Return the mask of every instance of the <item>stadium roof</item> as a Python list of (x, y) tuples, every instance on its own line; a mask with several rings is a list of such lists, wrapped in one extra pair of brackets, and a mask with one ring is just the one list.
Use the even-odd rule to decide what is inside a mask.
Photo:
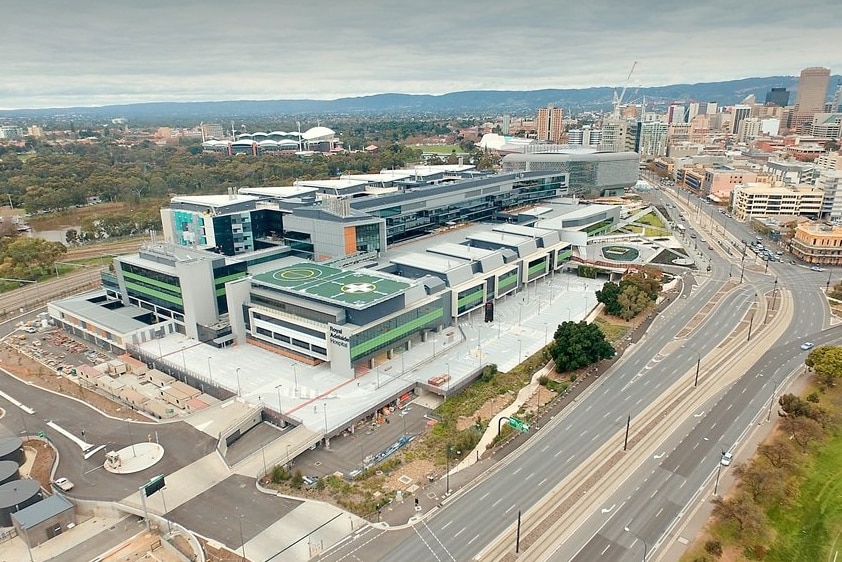
[(322, 126), (318, 126), (310, 129), (304, 132), (301, 136), (304, 140), (314, 140), (332, 138), (337, 134), (331, 129)]

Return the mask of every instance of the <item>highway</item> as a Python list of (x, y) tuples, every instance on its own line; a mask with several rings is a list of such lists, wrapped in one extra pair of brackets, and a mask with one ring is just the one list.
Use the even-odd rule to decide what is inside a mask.
[[(635, 471), (617, 483), (610, 500), (590, 507), (589, 516), (572, 531), (568, 539), (529, 559), (576, 560), (639, 560), (645, 539), (650, 557), (694, 497), (716, 472), (722, 450), (732, 450), (751, 425), (763, 414), (779, 385), (802, 366), (805, 354), (798, 351), (798, 344), (808, 339), (818, 344), (837, 340), (842, 328), (820, 333), (827, 321), (826, 306), (817, 286), (824, 285), (828, 275), (785, 263), (771, 264), (766, 275), (745, 269), (745, 282), (726, 294), (690, 334), (685, 328), (719, 291), (735, 268), (716, 251), (707, 250), (705, 243), (701, 248), (712, 268), (709, 277), (685, 299), (678, 299), (653, 325), (646, 337), (617, 367), (605, 375), (576, 406), (543, 427), (531, 441), (464, 492), (411, 529), (368, 535), (365, 541), (354, 541), (321, 558), (325, 560), (361, 559), (462, 561), (473, 559), (515, 523), (518, 511), (525, 513), (543, 499), (570, 473), (621, 432), (628, 415), (632, 415), (632, 433), (639, 414), (700, 360), (704, 368), (708, 352), (718, 346), (740, 322), (751, 322), (756, 334), (766, 321), (748, 312), (757, 295), (786, 287), (795, 315), (779, 344), (757, 353), (755, 367), (692, 414), (663, 437), (658, 449)], [(738, 241), (753, 238), (755, 234), (736, 222), (721, 216), (715, 227), (725, 226)], [(730, 259), (740, 266), (740, 255), (732, 249)], [(781, 307), (782, 291), (775, 294), (776, 307)], [(711, 214), (697, 212), (701, 219), (714, 220)], [(692, 342), (682, 348), (683, 337)]]
[[(757, 358), (754, 367), (717, 398), (714, 404), (691, 417), (668, 438), (662, 451), (657, 452), (637, 471), (620, 484), (607, 505), (613, 508), (607, 513), (595, 509), (588, 520), (571, 539), (564, 542), (546, 559), (555, 561), (638, 560), (645, 549), (651, 559), (692, 501), (701, 495), (711, 493), (710, 484), (716, 489), (721, 470), (730, 470), (719, 465), (723, 451), (733, 451), (753, 425), (773, 416), (775, 401), (787, 379), (801, 373), (806, 353), (798, 345), (809, 339), (818, 345), (837, 343), (842, 335), (842, 327), (821, 331), (827, 322), (826, 305), (817, 288), (826, 276), (803, 267), (777, 262), (770, 266), (768, 275), (748, 274), (749, 280), (760, 292), (784, 288), (790, 293), (796, 313), (779, 343)], [(729, 232), (741, 240), (753, 239), (754, 235), (741, 224), (722, 218)], [(724, 272), (730, 265), (713, 252), (709, 252), (714, 270)]]
[[(644, 422), (635, 418), (676, 380), (688, 372), (688, 365), (695, 365), (697, 354), (694, 350), (678, 348), (657, 362), (652, 361), (718, 292), (717, 283), (707, 282), (693, 292), (699, 294), (694, 298), (677, 300), (666, 313), (658, 318), (649, 334), (619, 366), (602, 377), (591, 390), (587, 398), (542, 428), (530, 442), (495, 468), (491, 474), (457, 497), (442, 510), (427, 520), (417, 531), (406, 532), (401, 543), (391, 552), (384, 552), (378, 541), (373, 541), (370, 548), (354, 554), (363, 559), (416, 560), (470, 560), (515, 521), (518, 510), (525, 511), (535, 505), (569, 473), (625, 427), (627, 415), (632, 415), (633, 425)], [(723, 296), (714, 313), (716, 320), (704, 319), (693, 334), (694, 348), (704, 357), (722, 337), (740, 322), (754, 299), (754, 288), (744, 285)], [(324, 560), (341, 560), (350, 550), (341, 549)]]

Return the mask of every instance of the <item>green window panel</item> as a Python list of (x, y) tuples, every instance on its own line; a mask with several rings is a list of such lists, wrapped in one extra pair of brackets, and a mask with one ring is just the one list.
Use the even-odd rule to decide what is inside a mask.
[(529, 266), (528, 272), (530, 275), (537, 272), (541, 272), (546, 270), (546, 260), (542, 260), (537, 264), (530, 267)]
[(126, 282), (126, 287), (133, 290), (137, 293), (155, 297), (160, 299), (183, 307), (183, 300), (179, 297), (174, 296), (145, 286), (130, 282)]
[(568, 260), (572, 258), (572, 249), (568, 249), (563, 251), (559, 252), (558, 257), (559, 260)]
[(481, 286), (474, 289), (471, 293), (465, 294), (463, 293), (462, 297), (458, 299), (457, 304), (460, 308), (461, 307), (466, 304), (470, 303), (474, 303), (483, 299), (484, 293), (484, 288), (485, 287)]
[(133, 279), (139, 282), (148, 285), (152, 285), (181, 295), (181, 290), (179, 286), (163, 282), (140, 275), (123, 270), (124, 279), (125, 278)]
[(514, 272), (508, 273), (503, 276), (499, 278), (498, 285), (498, 290), (502, 289), (507, 288), (512, 285), (517, 283), (518, 278), (516, 269)]
[(368, 352), (372, 350), (388, 344), (401, 338), (421, 327), (443, 316), (443, 309), (437, 309), (375, 337), (351, 347), (351, 358), (353, 362)]

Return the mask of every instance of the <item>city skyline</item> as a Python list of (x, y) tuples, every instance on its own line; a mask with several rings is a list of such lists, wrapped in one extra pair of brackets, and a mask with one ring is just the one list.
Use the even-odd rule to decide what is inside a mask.
[(613, 0), (563, 6), (544, 0), (535, 0), (514, 6), (472, 2), (455, 4), (432, 0), (411, 11), (383, 0), (355, 4), (318, 1), (290, 6), (259, 0), (237, 4), (188, 0), (174, 4), (157, 0), (136, 4), (63, 3), (55, 0), (27, 3), (16, 0), (4, 8), (6, 44), (12, 49), (4, 60), (4, 80), (0, 85), (0, 109), (88, 106), (143, 102), (260, 99), (331, 99), (385, 93), (439, 94), (468, 90), (529, 90), (623, 85), (634, 60), (638, 61), (630, 87), (727, 80), (754, 76), (795, 75), (804, 67), (821, 66), (832, 69), (842, 67), (842, 54), (828, 47), (826, 37), (834, 34), (833, 0), (818, 0), (806, 10), (788, 2), (751, 0), (736, 5), (719, 0), (699, 4), (677, 5), (663, 0), (647, 3), (647, 11)]

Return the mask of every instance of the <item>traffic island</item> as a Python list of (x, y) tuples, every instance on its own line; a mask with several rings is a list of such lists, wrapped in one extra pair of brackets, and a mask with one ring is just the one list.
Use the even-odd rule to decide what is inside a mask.
[(110, 451), (106, 453), (106, 460), (103, 466), (109, 472), (116, 474), (130, 474), (142, 471), (153, 466), (163, 458), (164, 448), (157, 443), (143, 442), (130, 445), (118, 451)]

